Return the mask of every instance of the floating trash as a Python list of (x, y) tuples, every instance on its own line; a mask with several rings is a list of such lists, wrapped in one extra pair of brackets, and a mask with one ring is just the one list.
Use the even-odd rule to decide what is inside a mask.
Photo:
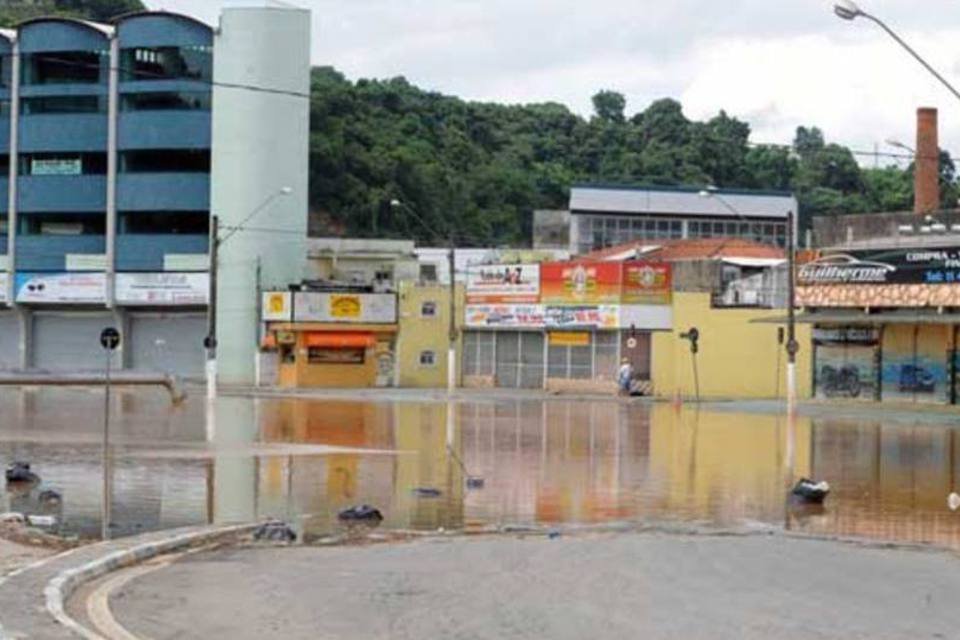
[(806, 502), (818, 504), (822, 503), (830, 492), (830, 485), (825, 481), (815, 482), (806, 478), (801, 478), (794, 487), (791, 494)]
[(342, 521), (351, 522), (374, 522), (378, 523), (383, 520), (383, 516), (379, 510), (369, 505), (361, 505), (348, 508), (342, 511), (338, 514), (338, 518)]
[(28, 515), (26, 518), (28, 524), (33, 527), (52, 528), (57, 526), (57, 519), (55, 516), (45, 515)]
[(20, 461), (16, 461), (6, 468), (5, 475), (7, 483), (34, 483), (39, 481), (39, 476), (31, 471), (31, 467), (30, 463)]
[(260, 526), (255, 530), (253, 535), (254, 539), (259, 541), (264, 540), (279, 542), (295, 542), (297, 538), (296, 532), (284, 522), (280, 521), (270, 521)]
[(424, 498), (438, 498), (442, 495), (440, 490), (435, 488), (425, 487), (420, 487), (413, 489), (414, 495)]
[(949, 508), (953, 511), (957, 511), (960, 507), (960, 497), (957, 493), (953, 492), (948, 496), (947, 503)]
[(466, 482), (466, 488), (472, 490), (476, 490), (483, 489), (485, 485), (485, 480), (481, 477), (467, 477)]

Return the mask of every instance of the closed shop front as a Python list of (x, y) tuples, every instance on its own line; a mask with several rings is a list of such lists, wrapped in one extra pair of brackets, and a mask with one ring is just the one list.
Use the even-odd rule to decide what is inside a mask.
[(105, 357), (99, 341), (100, 332), (106, 327), (115, 325), (114, 316), (105, 313), (61, 312), (38, 312), (33, 315), (33, 367), (38, 369), (61, 372), (102, 370), (105, 365)]
[(497, 387), (508, 388), (542, 389), (544, 385), (544, 335), (539, 332), (507, 332), (496, 332), (495, 364), (496, 363), (495, 379)]
[(871, 401), (879, 399), (880, 359), (880, 331), (871, 327), (817, 327), (814, 331), (814, 391), (817, 398), (844, 398)]
[(168, 373), (185, 378), (203, 378), (205, 365), (205, 351), (203, 343), (207, 330), (207, 321), (205, 313), (138, 313), (130, 315), (129, 330), (130, 365), (133, 370)]
[(549, 333), (548, 362), (548, 389), (560, 391), (608, 391), (615, 388), (619, 365), (620, 331), (587, 331), (553, 331)]
[(950, 403), (952, 390), (950, 363), (951, 354), (949, 347), (952, 340), (953, 327), (944, 325), (891, 324), (884, 328), (882, 344), (882, 396), (883, 400), (929, 403)]
[(0, 313), (0, 370), (12, 370), (20, 368), (20, 353), (19, 348), (21, 328), (20, 327), (20, 317), (15, 313), (10, 312), (8, 313)]

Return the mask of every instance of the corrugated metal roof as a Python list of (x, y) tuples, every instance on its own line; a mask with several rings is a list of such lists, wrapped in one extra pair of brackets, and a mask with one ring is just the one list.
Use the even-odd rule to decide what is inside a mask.
[(588, 213), (655, 214), (722, 217), (785, 218), (789, 211), (797, 211), (798, 203), (793, 195), (765, 192), (750, 193), (738, 191), (726, 192), (721, 190), (711, 191), (712, 197), (702, 196), (700, 190), (644, 188), (625, 188), (576, 186), (571, 189), (570, 209), (573, 214)]
[(627, 259), (648, 259), (668, 261), (737, 258), (783, 260), (785, 256), (784, 250), (778, 247), (740, 238), (702, 238), (694, 239), (641, 240), (596, 251), (581, 256), (582, 260), (613, 261)]

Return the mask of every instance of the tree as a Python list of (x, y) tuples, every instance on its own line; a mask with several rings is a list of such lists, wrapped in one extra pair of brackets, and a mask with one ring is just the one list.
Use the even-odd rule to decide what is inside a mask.
[(603, 121), (619, 123), (623, 123), (625, 118), (624, 113), (626, 106), (626, 100), (623, 95), (614, 91), (604, 90), (599, 92), (592, 97), (592, 101), (596, 117)]

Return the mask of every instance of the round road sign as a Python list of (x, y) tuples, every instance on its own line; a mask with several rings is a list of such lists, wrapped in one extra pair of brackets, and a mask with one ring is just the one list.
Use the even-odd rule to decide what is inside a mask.
[(103, 329), (100, 335), (100, 343), (103, 348), (110, 351), (116, 350), (120, 343), (121, 339), (119, 331), (113, 327), (108, 327)]

